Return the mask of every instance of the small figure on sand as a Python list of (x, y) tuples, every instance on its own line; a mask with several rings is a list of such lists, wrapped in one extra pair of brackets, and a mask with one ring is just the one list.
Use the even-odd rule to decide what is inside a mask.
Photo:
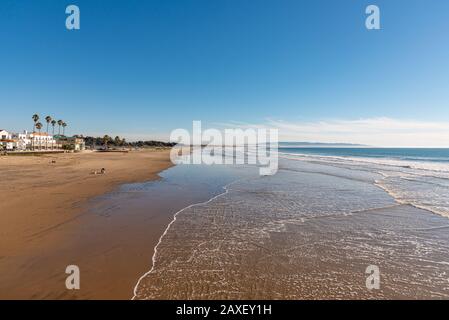
[(102, 168), (102, 169), (98, 171), (99, 170), (95, 170), (90, 173), (96, 175), (101, 174), (105, 174), (106, 172), (105, 168)]

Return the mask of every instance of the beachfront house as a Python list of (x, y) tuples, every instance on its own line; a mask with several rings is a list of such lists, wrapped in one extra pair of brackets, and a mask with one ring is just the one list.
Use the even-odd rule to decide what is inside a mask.
[(26, 130), (21, 133), (13, 133), (11, 136), (14, 141), (15, 139), (15, 145), (14, 149), (17, 150), (23, 151), (29, 149), (31, 149), (31, 140), (27, 131)]
[(21, 133), (11, 133), (5, 130), (0, 130), (0, 145), (4, 150), (13, 151), (38, 150), (49, 150), (56, 149), (57, 147), (56, 141), (53, 136), (46, 133), (36, 133), (38, 132), (28, 133), (26, 130)]
[(13, 150), (15, 145), (15, 141), (12, 138), (11, 134), (7, 131), (3, 129), (0, 129), (0, 143), (1, 149), (9, 150)]
[(71, 150), (80, 151), (85, 150), (85, 142), (83, 138), (78, 136), (69, 137), (62, 135), (56, 135), (54, 136), (47, 133), (31, 132), (24, 131), (21, 133), (11, 133), (2, 129), (0, 132), (0, 150), (17, 151), (34, 150), (34, 151), (57, 150)]
[(52, 137), (54, 136), (47, 134), (49, 133), (42, 133), (34, 132), (27, 135), (30, 141), (31, 147), (31, 149), (36, 150), (51, 150), (57, 147), (57, 141)]
[(0, 129), (0, 140), (5, 140), (10, 138), (10, 133), (7, 131), (3, 129)]
[(61, 135), (55, 135), (55, 137), (56, 143), (59, 149), (71, 150), (80, 151), (85, 150), (85, 142), (83, 138), (77, 137), (76, 136), (72, 137), (68, 137)]

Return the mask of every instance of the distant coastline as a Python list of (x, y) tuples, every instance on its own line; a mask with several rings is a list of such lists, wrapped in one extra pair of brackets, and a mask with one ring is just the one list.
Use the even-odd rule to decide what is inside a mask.
[(361, 144), (341, 143), (333, 143), (313, 142), (279, 142), (279, 146), (282, 147), (369, 147), (371, 146)]

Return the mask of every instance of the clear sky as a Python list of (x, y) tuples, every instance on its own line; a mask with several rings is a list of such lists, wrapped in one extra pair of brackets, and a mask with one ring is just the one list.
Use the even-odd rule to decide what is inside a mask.
[[(280, 134), (284, 140), (364, 143), (380, 145), (449, 145), (449, 1), (382, 0), (290, 0), (66, 0), (1, 0), (0, 5), (0, 127), (15, 131), (32, 128), (31, 114), (50, 115), (68, 122), (68, 133), (124, 135), (127, 139), (164, 137), (175, 128), (191, 128), (192, 120), (201, 120), (208, 128), (225, 124), (258, 125), (274, 125), (286, 130)], [(77, 4), (81, 11), (81, 30), (69, 31), (65, 28), (65, 7), (70, 4)], [(381, 12), (381, 30), (368, 31), (365, 27), (365, 7), (370, 4), (379, 5)], [(393, 127), (399, 132), (390, 132)], [(417, 131), (421, 140), (417, 142)]]

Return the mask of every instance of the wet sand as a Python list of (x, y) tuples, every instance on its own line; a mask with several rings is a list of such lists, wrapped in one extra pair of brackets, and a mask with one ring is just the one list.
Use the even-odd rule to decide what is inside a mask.
[[(449, 293), (449, 220), (445, 217), (398, 202), (375, 184), (380, 175), (375, 171), (350, 167), (334, 167), (333, 165), (282, 160), (279, 172), (274, 176), (245, 178), (227, 186), (227, 192), (209, 202), (190, 207), (178, 213), (175, 221), (158, 246), (153, 269), (138, 283), (136, 299), (404, 299), (449, 299)], [(380, 269), (380, 288), (369, 290), (366, 285), (367, 275), (366, 270), (372, 264)]]
[[(139, 275), (145, 270), (151, 255), (151, 247), (157, 240), (171, 218), (157, 210), (141, 216), (136, 208), (125, 220), (123, 216), (113, 217), (89, 214), (88, 207), (89, 199), (112, 191), (121, 184), (158, 179), (158, 173), (171, 166), (168, 150), (146, 150), (127, 153), (98, 153), (60, 154), (40, 156), (10, 156), (0, 157), (1, 177), (0, 184), (0, 299), (129, 299), (132, 295), (132, 288)], [(80, 266), (82, 291), (68, 291), (65, 287), (65, 269), (70, 263)], [(103, 175), (94, 175), (90, 172), (105, 167), (107, 173)]]
[[(0, 298), (117, 299), (267, 299), (449, 299), (449, 293), (449, 220), (445, 217), (399, 202), (377, 185), (382, 176), (377, 169), (313, 161), (291, 161), (283, 159), (276, 176), (260, 177), (257, 168), (242, 166), (176, 166), (162, 172), (160, 180), (122, 185), (112, 191), (74, 206), (76, 214), (51, 228), (27, 233), (17, 254), (0, 256), (0, 279)], [(81, 291), (69, 291), (64, 288), (65, 266), (75, 264), (81, 268)], [(381, 279), (379, 291), (366, 288), (366, 268), (371, 265), (379, 266)]]

